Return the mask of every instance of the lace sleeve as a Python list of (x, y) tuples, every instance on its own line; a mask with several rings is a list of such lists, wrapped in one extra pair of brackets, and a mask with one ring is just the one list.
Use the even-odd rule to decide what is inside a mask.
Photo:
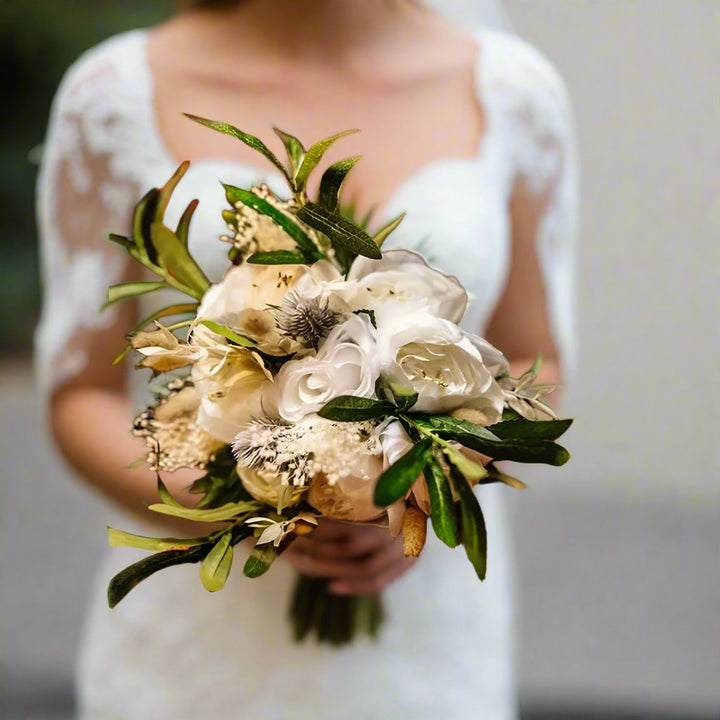
[[(104, 362), (115, 347), (105, 349), (102, 360), (95, 351), (105, 332), (115, 331), (118, 313), (113, 307), (100, 312), (109, 285), (122, 280), (127, 268), (124, 252), (107, 240), (108, 231), (122, 233), (128, 228), (132, 207), (137, 199), (139, 189), (127, 157), (121, 157), (122, 137), (133, 133), (127, 122), (126, 64), (121, 66), (114, 60), (119, 54), (106, 47), (91, 51), (77, 62), (64, 77), (53, 104), (38, 182), (37, 195), (43, 289), (42, 313), (35, 337), (35, 358), (39, 387), (46, 397), (56, 388), (85, 369), (91, 361)], [(123, 327), (113, 336), (119, 339), (127, 328)]]
[(576, 250), (578, 230), (579, 180), (575, 130), (572, 110), (564, 81), (547, 59), (531, 46), (517, 37), (501, 34), (497, 36), (498, 50), (494, 71), (490, 79), (503, 122), (502, 134), (509, 159), (508, 165), (516, 177), (521, 176), (532, 194), (547, 194), (549, 199), (538, 227), (536, 247), (545, 287), (549, 320), (554, 339), (566, 371), (571, 373), (576, 361), (575, 338), (575, 296)]

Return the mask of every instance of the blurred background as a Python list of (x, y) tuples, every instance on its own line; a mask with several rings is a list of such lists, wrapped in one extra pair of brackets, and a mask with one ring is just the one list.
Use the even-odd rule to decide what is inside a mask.
[[(580, 362), (568, 390), (566, 412), (578, 419), (567, 440), (574, 461), (559, 470), (532, 472), (532, 489), (513, 498), (521, 592), (520, 667), (523, 719), (720, 718), (720, 458), (718, 454), (720, 226), (717, 204), (720, 181), (720, 0), (505, 0), (516, 31), (546, 54), (566, 79), (575, 106), (582, 164), (583, 226), (579, 260)], [(170, 12), (169, 1), (28, 0), (0, 3), (1, 92), (0, 177), (3, 211), (0, 215), (0, 343), (0, 445), (3, 461), (3, 500), (0, 506), (0, 716), (9, 720), (72, 717), (72, 666), (85, 600), (95, 564), (105, 547), (102, 502), (74, 481), (46, 443), (43, 409), (33, 391), (29, 350), (39, 302), (33, 191), (37, 160), (52, 95), (66, 67), (86, 48), (117, 31), (158, 22)]]

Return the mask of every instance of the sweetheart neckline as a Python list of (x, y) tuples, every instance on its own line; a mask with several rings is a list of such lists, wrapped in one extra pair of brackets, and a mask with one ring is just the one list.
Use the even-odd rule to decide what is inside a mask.
[[(473, 68), (475, 95), (481, 113), (485, 120), (483, 130), (477, 140), (474, 154), (470, 156), (452, 155), (438, 157), (421, 164), (395, 186), (380, 206), (375, 206), (372, 214), (383, 222), (387, 221), (403, 196), (425, 176), (445, 167), (471, 167), (486, 155), (494, 124), (490, 117), (490, 104), (481, 90), (485, 76), (487, 56), (487, 30), (480, 29), (470, 34), (476, 46), (476, 52)], [(155, 79), (151, 71), (148, 54), (149, 29), (136, 30), (140, 39), (139, 63), (146, 81), (147, 99), (147, 121), (157, 152), (166, 164), (174, 168), (180, 165), (182, 161), (178, 159), (168, 146), (160, 130), (155, 103)], [(258, 181), (266, 182), (270, 187), (279, 187), (285, 183), (285, 179), (277, 169), (271, 166), (266, 169), (238, 160), (209, 156), (191, 161), (191, 167), (201, 167), (219, 165), (232, 167), (235, 172), (242, 172)]]

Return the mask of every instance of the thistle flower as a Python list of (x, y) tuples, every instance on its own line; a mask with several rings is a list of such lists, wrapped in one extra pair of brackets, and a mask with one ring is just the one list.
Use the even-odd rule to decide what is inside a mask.
[(327, 298), (311, 297), (303, 296), (293, 289), (285, 297), (276, 315), (276, 325), (281, 332), (294, 339), (303, 340), (314, 347), (318, 345), (320, 340), (328, 335), (332, 329), (340, 321), (340, 316), (331, 309)]

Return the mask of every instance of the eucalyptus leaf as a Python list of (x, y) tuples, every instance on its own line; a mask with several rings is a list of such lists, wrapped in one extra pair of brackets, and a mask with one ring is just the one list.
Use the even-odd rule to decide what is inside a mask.
[(244, 566), (243, 571), (244, 575), (250, 578), (257, 578), (264, 574), (271, 566), (277, 556), (277, 551), (272, 543), (265, 543), (261, 545), (255, 545), (248, 558)]
[(200, 300), (211, 284), (181, 241), (170, 229), (158, 222), (153, 222), (150, 233), (153, 245), (157, 252), (159, 261), (166, 273), (166, 280), (172, 284), (172, 280), (179, 282), (186, 293)]
[(122, 283), (110, 286), (107, 293), (107, 300), (102, 309), (116, 303), (134, 297), (161, 289), (170, 287), (165, 281), (136, 281)]
[(272, 265), (304, 264), (307, 261), (302, 253), (284, 250), (256, 253), (247, 258), (247, 262), (251, 264)]
[(398, 216), (387, 223), (378, 230), (373, 237), (374, 242), (378, 248), (381, 248), (384, 242), (391, 233), (398, 227), (405, 217), (407, 213), (403, 212)]
[(108, 528), (108, 537), (109, 545), (113, 547), (131, 547), (153, 551), (184, 550), (211, 542), (209, 536), (205, 536), (189, 538), (174, 538), (170, 537), (160, 538), (156, 538), (129, 533), (112, 528)]
[(213, 592), (223, 589), (231, 568), (233, 556), (233, 548), (231, 544), (232, 535), (231, 532), (226, 532), (220, 538), (207, 555), (201, 564), (199, 571), (201, 581), (206, 590)]
[(391, 403), (366, 398), (351, 396), (341, 396), (331, 400), (317, 412), (319, 416), (326, 419), (341, 422), (355, 422), (383, 417), (394, 413), (396, 409)]
[(256, 347), (256, 343), (253, 341), (212, 320), (201, 319), (198, 322), (209, 329), (213, 332), (224, 337), (237, 345), (248, 348), (252, 348)]
[(370, 235), (359, 226), (338, 214), (312, 202), (308, 203), (298, 210), (298, 217), (310, 227), (323, 233), (329, 238), (332, 244), (352, 253), (375, 259), (381, 259), (382, 254)]
[(291, 179), (288, 174), (287, 170), (279, 160), (259, 138), (244, 132), (237, 128), (229, 124), (211, 120), (197, 116), (188, 113), (184, 113), (185, 116), (194, 121), (222, 133), (238, 139), (246, 145), (259, 152), (277, 168), (290, 183)]
[(338, 206), (338, 200), (340, 189), (347, 175), (357, 162), (361, 156), (353, 156), (339, 161), (329, 166), (324, 172), (321, 178), (318, 199), (318, 204), (323, 207), (331, 211), (336, 211)]
[(224, 184), (227, 200), (234, 206), (239, 202), (268, 217), (280, 227), (294, 240), (307, 262), (311, 262), (323, 258), (322, 254), (313, 241), (302, 228), (289, 214), (282, 211), (267, 201), (254, 193), (242, 188)]
[(462, 474), (451, 465), (450, 472), (453, 486), (459, 499), (460, 513), (460, 526), (461, 538), (467, 556), (474, 568), (480, 580), (484, 580), (487, 568), (487, 535), (485, 523), (481, 508), (475, 495)]
[(404, 497), (424, 470), (432, 453), (432, 440), (428, 438), (423, 440), (416, 444), (381, 475), (376, 485), (374, 495), (374, 503), (380, 507), (386, 507)]
[(295, 176), (296, 185), (299, 190), (303, 189), (310, 174), (318, 164), (329, 147), (342, 137), (359, 132), (357, 129), (350, 129), (336, 134), (322, 140), (314, 144), (307, 150), (301, 166)]
[(455, 505), (449, 483), (441, 463), (435, 456), (431, 454), (423, 472), (427, 484), (431, 511), (430, 519), (435, 533), (439, 539), (451, 548), (456, 547), (460, 541)]

